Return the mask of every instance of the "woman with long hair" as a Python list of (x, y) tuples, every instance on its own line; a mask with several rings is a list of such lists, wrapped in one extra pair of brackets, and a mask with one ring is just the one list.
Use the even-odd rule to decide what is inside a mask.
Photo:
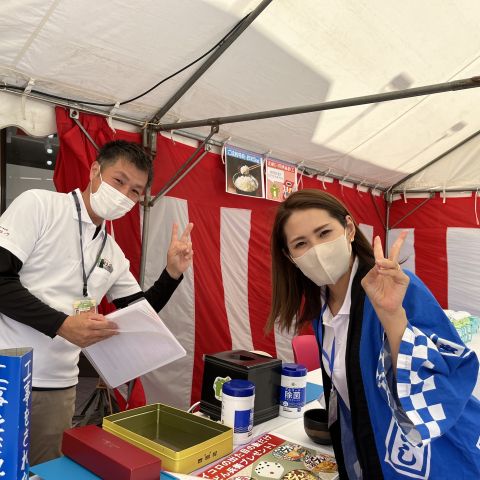
[(318, 342), (330, 431), (341, 478), (360, 479), (463, 478), (480, 479), (480, 403), (472, 394), (478, 375), (478, 358), (462, 342), (440, 306), (420, 279), (399, 266), (399, 254), (407, 233), (402, 232), (386, 258), (379, 236), (372, 247), (345, 206), (333, 196), (320, 190), (303, 190), (294, 193), (279, 206), (273, 228), (271, 243), (272, 267), (272, 305), (266, 328), (270, 331), (276, 323), (281, 329), (298, 331), (311, 322)]

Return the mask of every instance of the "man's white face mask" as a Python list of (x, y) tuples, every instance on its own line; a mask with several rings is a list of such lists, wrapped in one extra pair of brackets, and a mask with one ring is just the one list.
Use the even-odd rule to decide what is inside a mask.
[(90, 205), (95, 214), (101, 218), (107, 220), (114, 220), (123, 216), (131, 210), (136, 203), (106, 182), (105, 183), (100, 175), (101, 184), (95, 193), (92, 192), (90, 183)]
[(334, 240), (326, 243), (318, 244), (311, 248), (305, 253), (299, 257), (292, 259), (305, 276), (319, 286), (335, 284), (348, 270), (350, 265), (351, 251), (351, 244), (347, 239), (345, 230), (345, 234), (340, 236)]

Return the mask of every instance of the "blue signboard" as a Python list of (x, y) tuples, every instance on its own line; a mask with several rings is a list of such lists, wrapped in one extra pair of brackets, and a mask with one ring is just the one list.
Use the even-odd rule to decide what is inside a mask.
[(16, 480), (28, 480), (29, 474), (29, 465), (30, 417), (32, 382), (32, 348), (19, 348), (15, 349), (0, 350), (0, 478)]

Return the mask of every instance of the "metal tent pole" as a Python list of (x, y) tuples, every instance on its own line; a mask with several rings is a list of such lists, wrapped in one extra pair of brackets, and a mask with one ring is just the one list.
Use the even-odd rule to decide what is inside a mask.
[(160, 109), (155, 115), (152, 120), (153, 123), (158, 123), (161, 119), (170, 109), (191, 87), (208, 69), (254, 21), (273, 0), (263, 0), (238, 26), (219, 46), (195, 72)]
[(438, 156), (412, 173), (409, 174), (399, 181), (387, 189), (393, 192), (397, 187), (424, 170), (437, 162), (452, 152), (468, 142), (480, 134), (480, 130), (479, 130), (468, 137), (455, 145), (451, 148)]
[(476, 76), (471, 78), (397, 91), (369, 95), (333, 101), (324, 102), (319, 104), (308, 105), (293, 107), (222, 117), (216, 117), (198, 120), (156, 125), (154, 128), (160, 131), (207, 126), (211, 126), (257, 120), (322, 111), (381, 102), (445, 92), (480, 87), (480, 76)]
[[(139, 277), (139, 283), (142, 289), (144, 289), (145, 277), (146, 261), (148, 237), (148, 233), (150, 217), (151, 203), (151, 186), (149, 185), (146, 190), (143, 205), (143, 216), (141, 250), (140, 268)], [(156, 154), (157, 142), (157, 133), (148, 128), (143, 131), (142, 140), (143, 146), (150, 154), (153, 160)]]
[[(158, 199), (164, 196), (181, 180), (191, 171), (196, 164), (200, 162), (205, 155), (210, 149), (208, 142), (213, 135), (218, 132), (218, 127), (212, 127), (210, 134), (199, 144), (197, 148), (187, 160), (182, 165), (177, 171), (175, 175), (171, 178), (151, 201), (150, 204), (152, 206), (156, 203)], [(205, 150), (199, 155), (198, 155), (202, 148)]]

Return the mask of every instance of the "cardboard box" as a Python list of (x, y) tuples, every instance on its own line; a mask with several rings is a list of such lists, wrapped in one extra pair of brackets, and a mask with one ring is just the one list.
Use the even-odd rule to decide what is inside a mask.
[(233, 451), (233, 430), (229, 427), (173, 407), (161, 404), (152, 404), (104, 417), (103, 424), (104, 429), (162, 459), (163, 468), (170, 472), (189, 473), (217, 460)]
[(65, 455), (105, 480), (159, 480), (161, 470), (161, 460), (112, 434), (94, 425), (65, 430), (63, 437), (62, 450)]
[(244, 350), (233, 350), (205, 356), (205, 362), (203, 378), (200, 411), (214, 420), (219, 420), (221, 415), (221, 388), (224, 381), (232, 379), (240, 379), (247, 380), (255, 384), (254, 425), (256, 425), (279, 416), (279, 393), (281, 381), (282, 360), (277, 359)]

